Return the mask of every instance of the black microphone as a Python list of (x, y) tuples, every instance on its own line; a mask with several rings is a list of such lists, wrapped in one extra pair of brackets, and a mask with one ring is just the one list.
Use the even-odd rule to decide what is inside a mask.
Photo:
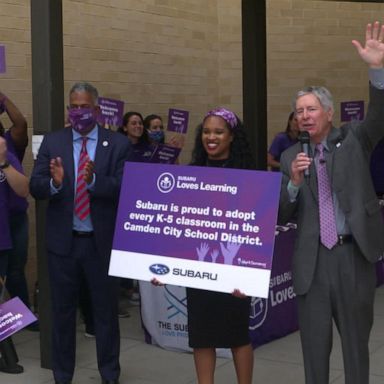
[[(308, 156), (309, 156), (310, 150), (310, 144), (309, 146), (310, 140), (310, 136), (308, 132), (309, 131), (302, 131), (299, 136), (299, 141), (301, 142), (302, 152), (303, 152)], [(304, 175), (307, 180), (310, 176), (309, 168), (308, 167), (305, 171), (304, 169)]]

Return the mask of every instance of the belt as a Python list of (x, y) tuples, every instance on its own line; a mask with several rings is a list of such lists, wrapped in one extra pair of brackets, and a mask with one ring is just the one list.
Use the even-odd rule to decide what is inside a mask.
[(72, 232), (74, 237), (84, 238), (88, 238), (93, 237), (94, 233), (93, 231), (87, 231), (89, 232), (83, 231), (79, 231), (73, 230)]
[(338, 235), (337, 238), (337, 245), (342, 245), (348, 243), (352, 243), (354, 240), (353, 236), (351, 234), (348, 234), (344, 235)]

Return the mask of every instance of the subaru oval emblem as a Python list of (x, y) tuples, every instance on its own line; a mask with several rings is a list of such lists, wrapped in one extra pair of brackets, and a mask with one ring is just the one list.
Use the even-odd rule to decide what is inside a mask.
[(170, 272), (170, 271), (169, 267), (163, 264), (152, 264), (149, 268), (151, 272), (157, 275), (164, 275)]

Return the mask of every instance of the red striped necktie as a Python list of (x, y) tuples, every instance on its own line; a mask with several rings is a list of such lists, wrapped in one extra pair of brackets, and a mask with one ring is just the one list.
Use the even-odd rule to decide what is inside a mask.
[(79, 158), (76, 185), (75, 206), (74, 210), (75, 214), (79, 219), (83, 221), (89, 216), (90, 212), (90, 201), (89, 194), (86, 183), (84, 179), (85, 167), (89, 159), (87, 151), (86, 145), (88, 138), (86, 137), (82, 137), (82, 145)]

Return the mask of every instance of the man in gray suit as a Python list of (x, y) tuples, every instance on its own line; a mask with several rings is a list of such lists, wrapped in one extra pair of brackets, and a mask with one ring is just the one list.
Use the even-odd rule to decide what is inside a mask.
[(346, 384), (367, 384), (369, 380), (369, 359), (368, 342), (373, 320), (373, 307), (376, 278), (374, 264), (384, 251), (384, 227), (380, 207), (370, 178), (369, 157), (375, 145), (384, 135), (384, 43), (384, 27), (377, 22), (367, 25), (365, 47), (355, 40), (351, 41), (361, 58), (369, 66), (370, 88), (370, 101), (366, 119), (362, 122), (351, 122), (339, 128), (333, 127), (332, 120), (334, 111), (331, 94), (323, 87), (309, 87), (298, 92), (293, 105), (300, 131), (309, 133), (308, 151), (298, 143), (284, 152), (281, 159), (281, 168), (283, 175), (279, 215), (279, 223), (285, 223), (297, 214), (298, 232), (293, 262), (293, 282), (297, 297), (306, 382), (308, 384), (327, 384), (329, 380), (329, 360), (332, 347), (332, 325), (334, 320), (341, 337), (343, 353)]

